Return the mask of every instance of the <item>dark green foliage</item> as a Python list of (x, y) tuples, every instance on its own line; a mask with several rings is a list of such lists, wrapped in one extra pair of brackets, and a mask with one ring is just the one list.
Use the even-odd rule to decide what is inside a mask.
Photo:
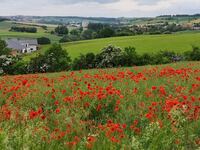
[(12, 27), (11, 27), (10, 31), (21, 32), (35, 33), (37, 32), (37, 28), (33, 27), (18, 27), (14, 26)]
[(69, 69), (71, 60), (66, 50), (62, 49), (61, 45), (57, 44), (53, 44), (45, 53), (46, 60), (45, 60), (47, 64), (48, 68), (47, 69), (48, 72), (53, 72), (67, 70)]
[(80, 36), (76, 35), (64, 35), (59, 41), (59, 43), (63, 43), (67, 42), (76, 41), (80, 40)]
[(31, 59), (29, 64), (28, 66), (28, 70), (26, 70), (30, 73), (31, 73), (46, 72), (47, 70), (46, 57), (43, 55), (40, 54), (36, 57)]
[(157, 64), (165, 64), (173, 62), (171, 61), (176, 61), (176, 57), (178, 62), (178, 57), (174, 52), (166, 51), (161, 51), (157, 53), (156, 53), (154, 57), (154, 63)]
[(115, 34), (115, 32), (112, 28), (108, 27), (103, 29), (102, 29), (99, 34), (100, 34), (100, 37), (104, 38), (109, 37), (113, 37)]
[(185, 52), (184, 55), (186, 60), (195, 61), (200, 61), (200, 48), (195, 46), (193, 46), (193, 50), (191, 51)]
[(0, 22), (7, 21), (10, 19), (2, 18), (0, 16)]
[(120, 64), (123, 66), (129, 66), (138, 65), (139, 61), (139, 57), (137, 53), (136, 52), (134, 47), (126, 47), (122, 53), (121, 60), (120, 59)]
[(5, 41), (0, 39), (0, 56), (3, 55), (9, 55), (11, 51), (10, 49), (6, 48), (7, 45)]
[(44, 45), (45, 44), (51, 44), (51, 42), (49, 38), (45, 37), (40, 37), (42, 38), (37, 38), (38, 44)]
[(147, 64), (151, 65), (155, 64), (154, 61), (155, 61), (154, 58), (155, 58), (153, 54), (144, 53), (141, 57), (140, 55), (139, 61), (140, 59), (139, 65), (143, 66), (141, 65), (147, 65)]
[(70, 31), (71, 36), (72, 35), (76, 35), (77, 37), (80, 33), (79, 30), (74, 29)]
[(59, 41), (59, 43), (71, 42), (71, 40), (69, 36), (68, 35), (64, 35)]
[(104, 25), (101, 23), (89, 23), (88, 25), (88, 29), (91, 30), (96, 31), (94, 32), (98, 32), (104, 28)]
[(92, 39), (93, 35), (93, 31), (88, 29), (88, 30), (83, 31), (81, 35), (81, 39), (83, 39), (87, 40), (88, 39)]
[(18, 75), (16, 74), (27, 74), (28, 73), (27, 68), (28, 64), (25, 62), (23, 62), (20, 58), (20, 62), (19, 60), (17, 61), (15, 61), (17, 62), (12, 65), (12, 72), (6, 74)]
[(75, 58), (72, 65), (72, 69), (75, 70), (86, 69), (95, 68), (95, 54), (91, 53), (87, 53), (86, 55), (81, 54), (79, 57), (80, 58)]
[(63, 49), (62, 49), (61, 45), (57, 44), (53, 44), (45, 53), (44, 55), (39, 55), (38, 57), (34, 58), (31, 59), (30, 63), (28, 69), (29, 67), (29, 72), (35, 73), (36, 72), (57, 72), (67, 70), (69, 70), (70, 66), (70, 64), (69, 64), (71, 61), (70, 57), (69, 57), (67, 52)]
[(66, 26), (62, 25), (55, 28), (55, 33), (59, 35), (67, 35), (69, 32), (68, 28)]

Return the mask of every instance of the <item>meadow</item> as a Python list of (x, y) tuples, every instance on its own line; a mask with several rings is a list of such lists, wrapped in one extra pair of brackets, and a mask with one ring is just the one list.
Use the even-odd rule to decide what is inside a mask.
[(66, 72), (46, 74), (36, 74), (13, 76), (6, 76), (0, 77), (0, 149), (33, 149), (37, 150), (76, 149), (119, 149), (143, 150), (147, 149), (152, 150), (191, 149), (200, 149), (200, 71), (200, 62), (183, 62), (168, 65), (107, 69), (102, 69), (86, 70), (74, 72)]
[(10, 32), (9, 30), (12, 26), (16, 26), (31, 27), (36, 27), (34, 26), (30, 25), (32, 24), (14, 24), (14, 22), (8, 21), (3, 21), (5, 22), (0, 22), (0, 38), (4, 39), (11, 38), (32, 38), (47, 37), (53, 42), (58, 42), (60, 38), (61, 37), (59, 37), (55, 35), (50, 34), (49, 32), (53, 30), (54, 30), (55, 27), (51, 26), (49, 26), (48, 25), (47, 30), (45, 30), (41, 27), (37, 27), (36, 26), (37, 30), (37, 33), (27, 33), (23, 32), (25, 33), (19, 32)]
[[(111, 44), (122, 48), (132, 46), (136, 48), (136, 50), (139, 54), (146, 53), (153, 53), (157, 52), (161, 50), (165, 50), (174, 51), (178, 53), (182, 53), (185, 51), (191, 50), (193, 45), (194, 46), (200, 46), (200, 33), (198, 32), (184, 32), (180, 33), (171, 34), (163, 35), (141, 35), (137, 36), (119, 37), (106, 38), (100, 39), (71, 42), (62, 44), (62, 47), (66, 49), (68, 52), (71, 58), (73, 59), (77, 57), (81, 54), (85, 54), (91, 52), (95, 53), (95, 54), (100, 52), (102, 48), (103, 48)], [(46, 45), (41, 47), (39, 53), (44, 53), (50, 46), (51, 45)], [(31, 57), (35, 57), (36, 56), (38, 52), (27, 56), (23, 59), (29, 61)]]

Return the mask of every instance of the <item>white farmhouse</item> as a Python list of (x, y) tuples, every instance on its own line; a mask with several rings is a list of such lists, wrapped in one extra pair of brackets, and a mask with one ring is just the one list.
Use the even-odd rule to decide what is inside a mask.
[(13, 49), (11, 50), (15, 50), (19, 53), (30, 53), (38, 50), (38, 43), (36, 39), (24, 39), (26, 40), (22, 39), (24, 40), (20, 39), (8, 39), (7, 41), (6, 39), (7, 47)]

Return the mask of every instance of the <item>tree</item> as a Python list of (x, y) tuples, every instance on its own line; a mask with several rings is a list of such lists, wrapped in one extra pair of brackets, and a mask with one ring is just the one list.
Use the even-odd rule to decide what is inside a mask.
[(83, 31), (82, 35), (81, 33), (81, 38), (84, 39), (88, 40), (86, 39), (92, 39), (93, 35), (93, 31), (88, 29), (88, 30)]
[(190, 51), (189, 57), (190, 55), (190, 60), (195, 61), (200, 61), (200, 48), (199, 47), (193, 46), (193, 49), (191, 53)]
[(93, 53), (88, 53), (85, 55), (81, 54), (78, 58), (75, 58), (73, 62), (72, 67), (73, 70), (88, 69), (95, 68), (95, 54)]
[(48, 67), (47, 71), (50, 72), (61, 71), (68, 70), (70, 66), (71, 59), (68, 55), (67, 51), (62, 48), (61, 45), (57, 44), (53, 44), (45, 53), (46, 61)]
[(49, 38), (45, 37), (40, 37), (42, 38), (37, 38), (38, 44), (44, 45), (45, 44), (51, 44), (51, 42)]
[(62, 49), (61, 45), (57, 44), (53, 44), (45, 53), (44, 55), (38, 55), (38, 57), (34, 58), (31, 59), (30, 63), (28, 69), (29, 67), (29, 72), (33, 73), (40, 72), (57, 72), (62, 71), (69, 70), (70, 66), (71, 59), (70, 58), (66, 50)]
[(59, 44), (60, 43), (70, 42), (71, 40), (69, 36), (67, 35), (65, 35), (59, 40)]
[(55, 33), (57, 33), (59, 35), (67, 35), (69, 32), (68, 28), (66, 26), (62, 25), (55, 28)]
[(0, 56), (3, 55), (9, 55), (11, 51), (10, 49), (6, 48), (7, 45), (5, 41), (0, 39)]
[(136, 52), (134, 47), (127, 47), (123, 50), (125, 51), (122, 53), (121, 61), (121, 65), (126, 66), (138, 65), (138, 61), (139, 57)]
[(113, 37), (115, 34), (115, 32), (112, 28), (108, 27), (103, 29), (100, 31), (100, 37), (104, 37), (102, 38), (109, 37)]
[(88, 25), (88, 29), (91, 30), (96, 31), (94, 32), (98, 32), (104, 28), (104, 25), (100, 23), (89, 23)]
[(21, 32), (35, 33), (37, 32), (37, 28), (33, 27), (20, 27), (12, 26), (10, 30), (10, 31)]
[(78, 36), (79, 35), (79, 31), (75, 29), (72, 29), (70, 32), (71, 35), (75, 35)]

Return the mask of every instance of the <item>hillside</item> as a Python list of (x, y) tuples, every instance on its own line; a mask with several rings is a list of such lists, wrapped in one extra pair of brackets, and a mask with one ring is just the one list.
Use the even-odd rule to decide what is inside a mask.
[(200, 73), (199, 62), (185, 62), (168, 65), (107, 69), (92, 70), (72, 72), (66, 72), (47, 74), (36, 74), (0, 77), (0, 114), (0, 149), (52, 149), (56, 150), (73, 149), (142, 149), (198, 149), (200, 145)]
[[(53, 30), (54, 30), (55, 27), (50, 26), (46, 28), (48, 29), (46, 30), (45, 31), (42, 27), (36, 26), (34, 26), (30, 24), (26, 24), (20, 23), (16, 24), (15, 22), (7, 21), (2, 21), (4, 22), (0, 22), (0, 38), (4, 39), (11, 38), (33, 38), (46, 37), (50, 38), (52, 42), (58, 42), (60, 38), (61, 37), (59, 37), (55, 35), (50, 34), (49, 32)], [(36, 27), (37, 29), (37, 33), (34, 33), (12, 32), (9, 31), (12, 26), (16, 26), (21, 27), (19, 26), (28, 27)]]
[[(200, 46), (200, 33), (198, 32), (182, 32), (184, 33), (180, 33), (165, 35), (144, 35), (136, 36), (120, 37), (108, 38), (92, 40), (73, 42), (66, 43), (61, 45), (69, 52), (69, 53), (72, 58), (74, 58), (78, 57), (81, 53), (85, 54), (89, 52), (98, 53), (104, 47), (110, 44), (121, 47), (122, 48), (126, 47), (133, 46), (135, 47), (138, 53), (150, 53), (157, 52), (161, 50), (168, 50), (177, 52), (181, 53), (188, 50), (191, 50), (193, 45), (198, 46)], [(44, 51), (50, 47), (50, 45), (45, 45), (47, 46), (43, 46), (39, 53), (43, 53)], [(24, 57), (25, 60), (29, 60), (30, 58), (35, 56), (38, 53), (34, 53), (30, 55)]]

